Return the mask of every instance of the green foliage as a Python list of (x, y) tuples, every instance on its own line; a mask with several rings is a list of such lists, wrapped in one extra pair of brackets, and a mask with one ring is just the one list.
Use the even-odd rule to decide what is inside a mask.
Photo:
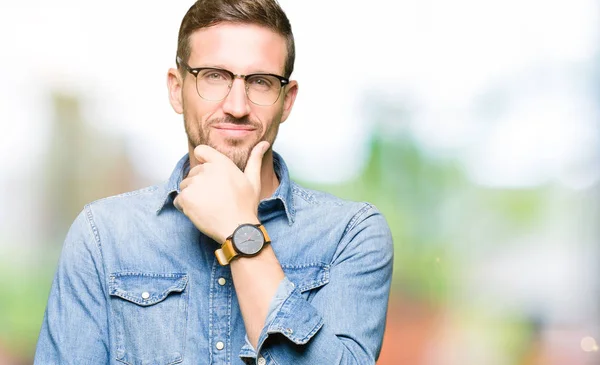
[[(16, 356), (26, 358), (32, 356), (39, 333), (56, 263), (55, 258), (56, 252), (50, 254), (24, 258), (20, 257), (17, 261), (27, 262), (27, 265), (16, 265), (13, 261), (1, 260), (0, 267), (0, 343), (7, 349)], [(15, 255), (4, 255), (5, 258), (10, 256), (14, 259)]]
[(444, 298), (447, 286), (447, 281), (451, 279), (451, 264), (444, 252), (448, 238), (445, 234), (443, 218), (439, 213), (439, 207), (448, 191), (456, 188), (452, 185), (460, 184), (463, 180), (458, 170), (452, 163), (433, 161), (422, 154), (412, 141), (406, 139), (390, 142), (376, 138), (372, 141), (370, 159), (363, 173), (354, 180), (338, 185), (323, 185), (306, 182), (302, 182), (304, 186), (326, 191), (350, 200), (367, 201), (375, 205), (385, 216), (392, 232), (395, 247), (394, 278), (393, 285), (406, 293), (427, 301), (439, 302)]
[[(427, 155), (411, 139), (404, 137), (385, 140), (376, 135), (372, 141), (369, 160), (365, 169), (357, 178), (345, 183), (334, 185), (326, 185), (302, 182), (307, 187), (326, 191), (347, 199), (372, 202), (384, 214), (392, 231), (395, 249), (394, 276), (393, 284), (395, 291), (435, 305), (442, 304), (447, 297), (449, 288), (458, 280), (459, 269), (463, 262), (462, 255), (472, 249), (494, 244), (505, 235), (513, 235), (520, 230), (528, 230), (543, 214), (545, 192), (538, 190), (497, 190), (477, 186), (470, 182), (456, 160), (437, 158)], [(472, 242), (472, 231), (478, 227), (488, 231), (485, 242)]]

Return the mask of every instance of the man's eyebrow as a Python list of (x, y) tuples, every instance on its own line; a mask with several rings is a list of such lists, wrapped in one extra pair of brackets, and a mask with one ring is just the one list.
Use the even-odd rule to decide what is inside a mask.
[[(233, 73), (235, 73), (230, 69), (221, 64), (216, 64), (206, 63), (208, 64), (198, 66), (190, 67), (195, 68), (212, 68), (221, 69), (229, 71)], [(259, 68), (259, 69), (253, 71), (248, 73), (244, 73), (244, 75), (263, 74), (272, 74), (279, 75), (279, 73), (278, 72), (274, 72)]]
[(214, 64), (204, 64), (200, 65), (194, 65), (193, 67), (191, 66), (189, 67), (196, 68), (214, 68), (228, 70), (228, 68), (223, 66), (224, 65)]

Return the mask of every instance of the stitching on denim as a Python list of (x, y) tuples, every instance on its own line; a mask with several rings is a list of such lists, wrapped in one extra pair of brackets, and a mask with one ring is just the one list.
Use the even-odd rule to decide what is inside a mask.
[[(329, 277), (330, 265), (321, 263), (310, 263), (312, 264), (296, 265), (282, 265), (283, 270), (288, 269), (294, 270), (299, 269), (315, 268), (319, 269), (316, 275), (317, 280), (313, 280), (308, 282), (301, 286), (297, 286), (298, 290), (302, 293), (308, 290), (315, 289), (328, 283), (329, 283)], [(295, 286), (297, 284), (292, 282)]]
[[(314, 205), (323, 205), (328, 204), (336, 206), (342, 206), (351, 201), (343, 200), (328, 193), (324, 193), (331, 197), (331, 199), (321, 200), (317, 199), (317, 197), (312, 191), (301, 186), (297, 184), (293, 183), (292, 188), (292, 196), (297, 195), (301, 197), (308, 203)], [(322, 194), (323, 192), (318, 192)]]
[[(267, 356), (274, 365), (279, 365), (279, 363), (268, 350), (264, 350), (264, 354), (268, 355)], [(263, 357), (265, 357), (264, 355)]]
[(284, 264), (281, 265), (283, 269), (289, 268), (290, 269), (299, 269), (313, 267), (319, 267), (328, 268), (331, 266), (330, 265), (325, 263), (319, 262), (312, 262), (314, 263), (309, 263), (296, 265)]
[(292, 185), (292, 193), (293, 195), (297, 195), (303, 198), (307, 203), (314, 204), (318, 204), (318, 203), (314, 197), (314, 195), (310, 194), (307, 190), (294, 183)]
[(159, 189), (160, 185), (155, 185), (151, 186), (132, 191), (119, 194), (99, 199), (95, 200), (87, 205), (94, 205), (98, 203), (110, 200), (118, 199), (119, 198), (130, 197), (147, 193), (153, 192)]
[(291, 314), (294, 313), (293, 302), (292, 298), (294, 294), (292, 294), (287, 298), (286, 298), (281, 307), (279, 312), (280, 318), (276, 318), (267, 330), (267, 334), (280, 333), (292, 341), (297, 344), (303, 344), (307, 343), (309, 339), (313, 337), (316, 332), (324, 325), (324, 320), (321, 316), (313, 328), (303, 337), (298, 337), (293, 334), (290, 335), (286, 333), (285, 328), (278, 322), (284, 322), (289, 319)]
[(114, 277), (137, 276), (147, 277), (162, 278), (176, 278), (180, 279), (185, 277), (187, 282), (187, 273), (166, 273), (150, 272), (128, 271), (118, 271), (120, 272), (111, 273), (110, 276)]
[[(179, 358), (178, 358), (173, 361), (168, 363), (167, 365), (172, 365), (180, 363), (183, 361), (183, 356), (184, 355), (180, 354)], [(184, 345), (185, 347), (185, 344)]]
[(116, 360), (123, 363), (128, 365), (132, 365), (132, 364), (124, 359), (124, 355), (123, 354), (123, 358), (116, 358)]
[(277, 333), (281, 334), (296, 344), (302, 345), (307, 343), (316, 333), (324, 324), (324, 319), (320, 317), (317, 322), (308, 332), (305, 336), (299, 337), (293, 334), (289, 334), (286, 330), (287, 329), (280, 326), (273, 327), (269, 330), (269, 334)]
[[(187, 294), (191, 291), (188, 287), (188, 291), (184, 291), (187, 286), (185, 285), (181, 292), (184, 297), (183, 299), (185, 304), (183, 311), (185, 315), (183, 326), (183, 341), (182, 350), (178, 357), (166, 365), (172, 365), (181, 363), (184, 359), (185, 350), (186, 346), (187, 328), (188, 305), (189, 299), (189, 295)], [(187, 276), (186, 278), (186, 284), (187, 284)]]
[(365, 212), (375, 207), (372, 204), (368, 203), (363, 203), (363, 204), (362, 208), (358, 210), (358, 211), (351, 219), (347, 225), (342, 235), (342, 239), (347, 233), (348, 232), (356, 226), (356, 224)]
[(317, 279), (304, 284), (303, 286), (298, 286), (298, 290), (301, 292), (317, 288), (326, 284), (329, 282), (330, 265), (321, 263), (309, 263), (311, 264), (295, 265), (282, 265), (283, 270), (288, 269), (294, 270), (295, 269), (317, 268), (319, 269), (316, 275)]
[[(292, 194), (290, 194), (290, 199), (291, 201), (290, 206), (291, 204), (290, 211), (290, 216), (291, 218), (289, 223), (290, 227), (291, 225), (295, 220), (296, 208), (295, 206), (296, 202), (293, 192), (293, 184), (292, 187)], [(292, 184), (291, 180), (290, 183), (291, 184)]]
[(213, 261), (210, 278), (209, 301), (209, 319), (208, 317), (209, 326), (208, 324), (209, 330), (208, 342), (209, 356), (209, 362), (213, 364), (213, 339), (214, 333), (213, 329), (214, 303), (215, 290), (216, 280), (216, 257)]
[[(149, 300), (140, 300), (137, 296), (133, 296), (127, 291), (117, 287), (116, 280), (117, 277), (124, 277), (123, 275), (111, 274), (110, 277), (110, 295), (119, 297), (126, 300), (142, 306), (150, 306), (161, 302), (169, 296), (169, 294), (175, 292), (180, 293), (184, 291), (187, 285), (188, 281), (187, 275), (184, 275), (177, 280), (176, 284), (169, 287), (156, 296), (148, 299)], [(153, 275), (145, 277), (158, 277)], [(134, 275), (137, 276), (146, 276), (144, 275)]]
[[(110, 289), (107, 285), (106, 281), (107, 271), (103, 253), (101, 240), (100, 238), (98, 229), (94, 221), (93, 215), (90, 204), (85, 204), (84, 208), (88, 229), (92, 231), (90, 232), (95, 240), (95, 243), (98, 250), (99, 258), (103, 273), (103, 277), (99, 277), (101, 290), (102, 290), (105, 298), (106, 303), (108, 304), (110, 299)], [(110, 348), (111, 329), (110, 322), (110, 318), (114, 318), (113, 308), (110, 305), (107, 310), (107, 315), (110, 311), (111, 317), (107, 318), (107, 326), (106, 331), (108, 339), (108, 347)], [(119, 334), (117, 331), (117, 337)]]
[(232, 351), (231, 338), (231, 331), (232, 305), (233, 289), (231, 285), (233, 281), (233, 277), (228, 277), (227, 283), (228, 291), (227, 314), (228, 319), (227, 330), (227, 351), (226, 355), (227, 363), (231, 362)]
[[(116, 287), (116, 277), (126, 277), (125, 273), (121, 272), (112, 274), (109, 277), (109, 281), (111, 289), (110, 294), (141, 306), (148, 306), (157, 304), (161, 302), (169, 296), (169, 294), (174, 292), (181, 293), (184, 304), (183, 312), (185, 315), (183, 321), (183, 334), (184, 332), (182, 349), (178, 356), (168, 362), (167, 365), (173, 365), (183, 362), (186, 345), (187, 335), (187, 322), (189, 313), (188, 309), (189, 297), (188, 293), (191, 290), (185, 291), (188, 284), (188, 276), (185, 274), (179, 278), (175, 287), (171, 287), (161, 293), (157, 299), (150, 302), (144, 301), (140, 301), (138, 298), (125, 294), (128, 293)], [(126, 357), (125, 348), (119, 348), (123, 353), (123, 358), (116, 358), (117, 361), (130, 365), (133, 364), (125, 360)], [(158, 277), (162, 274), (155, 274), (147, 275), (134, 273), (135, 276), (154, 277)], [(167, 276), (171, 277), (174, 274), (166, 274), (163, 276)]]
[(182, 352), (180, 355), (180, 361), (174, 363), (178, 363), (183, 362), (186, 349), (187, 339), (188, 327), (187, 327), (189, 312), (188, 308), (189, 304), (190, 297), (189, 293), (192, 293), (192, 289), (191, 288), (192, 284), (191, 280), (187, 280), (187, 284), (186, 287), (188, 290), (183, 292), (185, 296), (186, 295), (184, 303), (185, 303), (184, 309), (183, 309), (185, 314), (183, 326), (184, 335), (183, 336), (183, 345)]

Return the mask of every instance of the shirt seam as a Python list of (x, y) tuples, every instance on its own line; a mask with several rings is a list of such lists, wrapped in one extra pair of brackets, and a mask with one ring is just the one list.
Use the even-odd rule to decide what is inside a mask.
[(350, 200), (345, 200), (338, 197), (329, 193), (322, 191), (318, 192), (321, 194), (326, 194), (326, 197), (329, 197), (329, 199), (319, 200), (315, 194), (311, 192), (311, 189), (308, 189), (292, 181), (291, 180), (292, 189), (292, 197), (298, 196), (303, 199), (306, 203), (313, 205), (323, 205), (328, 204), (338, 206), (342, 206), (346, 203), (351, 202)]
[(131, 197), (143, 194), (150, 193), (157, 191), (160, 187), (160, 185), (154, 185), (148, 186), (143, 188), (115, 195), (110, 196), (93, 201), (86, 205), (86, 207), (90, 207), (98, 203), (110, 200)]
[[(268, 355), (268, 357), (272, 362), (275, 365), (280, 365), (278, 361), (275, 358), (270, 351), (266, 350), (263, 352)], [(260, 354), (259, 356), (261, 356)], [(264, 356), (263, 357), (264, 359)], [(258, 361), (258, 358), (257, 359)]]
[(361, 207), (351, 218), (344, 229), (343, 233), (341, 235), (335, 251), (331, 258), (329, 265), (334, 268), (334, 263), (342, 252), (346, 249), (350, 242), (346, 238), (349, 232), (353, 230), (359, 223), (363, 221), (362, 217), (366, 214), (365, 213), (374, 208), (374, 205), (367, 202), (363, 202)]
[(372, 209), (374, 207), (372, 204), (368, 203), (365, 202), (361, 208), (354, 215), (350, 220), (347, 225), (342, 235), (341, 239), (343, 239), (349, 231), (350, 231), (355, 227), (356, 227), (361, 218), (367, 211)]
[[(107, 270), (102, 249), (102, 245), (100, 237), (98, 228), (94, 221), (93, 213), (91, 208), (91, 204), (87, 204), (83, 207), (86, 213), (86, 218), (88, 229), (92, 234), (95, 241), (95, 245), (98, 251), (99, 257), (102, 267), (104, 277), (100, 278), (101, 282), (101, 286), (104, 296), (105, 301), (108, 307), (109, 299), (109, 292), (106, 281), (106, 276)], [(110, 317), (107, 313), (106, 323), (107, 324), (106, 331), (107, 329), (108, 346), (107, 350), (110, 355), (111, 349), (111, 335)], [(109, 311), (107, 307), (107, 312)]]

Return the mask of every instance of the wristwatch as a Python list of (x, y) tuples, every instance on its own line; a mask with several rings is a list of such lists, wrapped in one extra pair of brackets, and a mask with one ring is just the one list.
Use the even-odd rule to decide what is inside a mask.
[(215, 255), (219, 263), (223, 266), (227, 265), (236, 257), (249, 257), (257, 255), (261, 251), (265, 244), (271, 243), (270, 238), (265, 228), (262, 224), (242, 224), (236, 228), (232, 235), (227, 238), (220, 248), (215, 251)]

